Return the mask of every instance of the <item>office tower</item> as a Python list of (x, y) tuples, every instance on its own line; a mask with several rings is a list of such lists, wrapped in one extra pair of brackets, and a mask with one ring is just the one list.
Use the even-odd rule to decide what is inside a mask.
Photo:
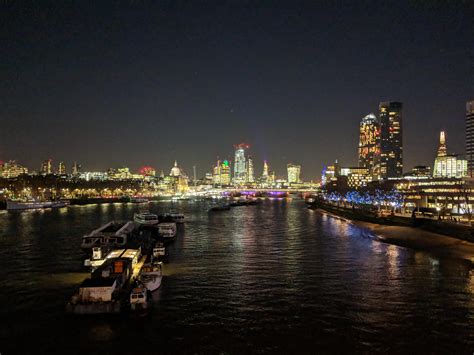
[(247, 161), (247, 182), (251, 183), (255, 182), (254, 173), (253, 161), (250, 155)]
[(287, 165), (288, 181), (289, 184), (295, 183), (299, 183), (300, 182), (300, 178), (301, 166), (299, 165), (291, 164), (291, 163)]
[(373, 113), (371, 113), (364, 117), (363, 117), (360, 123), (359, 134), (359, 146), (358, 150), (359, 162), (359, 167), (368, 169), (370, 175), (373, 173), (375, 161), (375, 157), (377, 152), (377, 137), (379, 133), (379, 126), (377, 118)]
[(247, 180), (247, 170), (245, 154), (245, 149), (249, 149), (249, 145), (245, 144), (246, 143), (242, 143), (234, 146), (235, 150), (234, 173), (233, 183), (238, 184), (244, 184)]
[(58, 166), (58, 174), (60, 175), (64, 175), (66, 174), (66, 170), (64, 162), (60, 162)]
[(266, 160), (264, 161), (262, 177), (262, 181), (266, 182), (267, 181), (269, 176), (268, 167), (267, 161)]
[(402, 103), (398, 102), (382, 102), (379, 106), (379, 117), (380, 133), (377, 137), (377, 150), (375, 156), (374, 179), (398, 178), (402, 176), (403, 170), (403, 156)]
[(474, 100), (466, 102), (466, 156), (468, 167), (468, 176), (474, 177)]
[(52, 159), (47, 159), (49, 160), (44, 160), (41, 167), (41, 173), (45, 175), (50, 174), (52, 174)]
[(228, 160), (224, 160), (222, 164), (221, 163), (220, 176), (220, 181), (221, 185), (230, 185), (231, 179), (231, 172), (230, 165)]

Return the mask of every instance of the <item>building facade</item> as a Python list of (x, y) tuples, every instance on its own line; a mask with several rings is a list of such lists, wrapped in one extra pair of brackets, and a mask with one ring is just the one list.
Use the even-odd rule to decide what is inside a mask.
[(253, 183), (255, 182), (254, 171), (253, 161), (251, 157), (250, 156), (247, 160), (247, 182), (249, 183)]
[(28, 174), (28, 170), (27, 168), (22, 166), (12, 159), (11, 161), (2, 163), (0, 165), (0, 177), (7, 178), (14, 178), (19, 176), (20, 175), (24, 174)]
[(440, 141), (437, 156), (435, 160), (433, 172), (433, 177), (438, 178), (459, 178), (466, 177), (468, 173), (468, 165), (467, 160), (461, 159), (456, 155), (451, 154), (447, 154), (446, 138), (444, 130), (440, 134)]
[(66, 174), (66, 170), (64, 162), (60, 162), (58, 166), (58, 174), (60, 175), (64, 175)]
[(347, 184), (349, 188), (357, 189), (361, 187), (367, 186), (368, 183), (372, 180), (369, 172), (369, 168), (365, 167), (341, 167), (340, 172), (340, 176), (344, 176), (347, 177)]
[(379, 117), (380, 133), (377, 138), (377, 151), (375, 156), (374, 179), (400, 178), (403, 173), (403, 147), (402, 108), (402, 103), (398, 102), (381, 102), (379, 106)]
[(469, 177), (474, 177), (474, 100), (466, 102), (466, 154), (468, 173)]
[(47, 159), (49, 160), (44, 160), (41, 166), (41, 173), (45, 175), (53, 174), (52, 173), (52, 159)]
[(234, 184), (245, 184), (247, 181), (247, 167), (245, 155), (245, 149), (249, 149), (249, 145), (245, 144), (246, 143), (242, 143), (234, 146), (235, 150), (234, 171), (234, 175), (233, 180)]
[(289, 184), (299, 183), (301, 182), (300, 177), (301, 170), (301, 166), (299, 165), (291, 164), (291, 163), (287, 165), (288, 183)]
[(366, 116), (362, 119), (360, 123), (359, 136), (359, 147), (358, 151), (359, 163), (359, 167), (366, 168), (368, 169), (370, 174), (372, 174), (374, 169), (375, 159), (377, 151), (377, 146), (379, 131), (379, 124), (376, 116), (372, 113)]

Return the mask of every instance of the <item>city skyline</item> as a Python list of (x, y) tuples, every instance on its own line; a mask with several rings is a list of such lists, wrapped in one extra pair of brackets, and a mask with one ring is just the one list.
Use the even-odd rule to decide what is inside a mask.
[(246, 6), (224, 1), (203, 6), (179, 3), (175, 6), (135, 4), (113, 6), (109, 3), (43, 7), (36, 2), (26, 11), (20, 3), (3, 3), (0, 15), (6, 26), (0, 43), (8, 50), (0, 86), (2, 129), (0, 135), (0, 160), (14, 159), (37, 170), (37, 163), (50, 157), (56, 161), (83, 162), (93, 171), (126, 164), (135, 170), (144, 165), (162, 167), (177, 159), (190, 175), (194, 165), (200, 173), (212, 169), (214, 158), (231, 159), (229, 144), (245, 140), (253, 147), (252, 158), (257, 162), (267, 160), (275, 171), (283, 173), (288, 163), (296, 162), (304, 167), (302, 174), (305, 179), (317, 178), (324, 164), (337, 158), (344, 165), (357, 166), (358, 127), (361, 118), (377, 109), (382, 101), (401, 101), (404, 106), (404, 171), (421, 164), (429, 165), (437, 146), (437, 132), (449, 128), (450, 150), (464, 155), (465, 102), (473, 99), (474, 89), (471, 40), (474, 36), (472, 4), (416, 4), (404, 3), (377, 5), (353, 4), (343, 7), (282, 1), (279, 6)]

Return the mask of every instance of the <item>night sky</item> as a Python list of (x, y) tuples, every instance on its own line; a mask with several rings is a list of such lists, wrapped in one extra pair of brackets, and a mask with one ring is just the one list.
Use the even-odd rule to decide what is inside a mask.
[(432, 165), (436, 153), (439, 130), (446, 129), (449, 152), (464, 154), (465, 101), (474, 97), (474, 1), (414, 1), (403, 4), (397, 1), (305, 1), (120, 1), (116, 2), (94, 1), (35, 1), (23, 2), (2, 0), (0, 7), (0, 160), (15, 159), (33, 170), (38, 170), (43, 159), (66, 162), (68, 170), (75, 159), (87, 170), (100, 170), (125, 165), (135, 170), (142, 165), (150, 165), (168, 172), (175, 158), (190, 176), (194, 164), (200, 176), (209, 171), (218, 156), (223, 159), (232, 157), (233, 144), (244, 141), (251, 144), (257, 174), (261, 173), (263, 159), (268, 159), (271, 169), (283, 176), (287, 162), (300, 163), (304, 179), (317, 179), (323, 166), (337, 158), (343, 165), (357, 165), (358, 123), (367, 113), (377, 112), (379, 101), (394, 100), (404, 103), (404, 135), (405, 171), (418, 164)]

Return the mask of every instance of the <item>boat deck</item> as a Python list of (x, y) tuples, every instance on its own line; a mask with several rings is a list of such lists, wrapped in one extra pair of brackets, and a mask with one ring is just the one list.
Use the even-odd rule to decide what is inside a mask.
[(131, 280), (135, 280), (138, 276), (143, 266), (147, 259), (147, 255), (143, 255), (133, 268), (131, 279)]

